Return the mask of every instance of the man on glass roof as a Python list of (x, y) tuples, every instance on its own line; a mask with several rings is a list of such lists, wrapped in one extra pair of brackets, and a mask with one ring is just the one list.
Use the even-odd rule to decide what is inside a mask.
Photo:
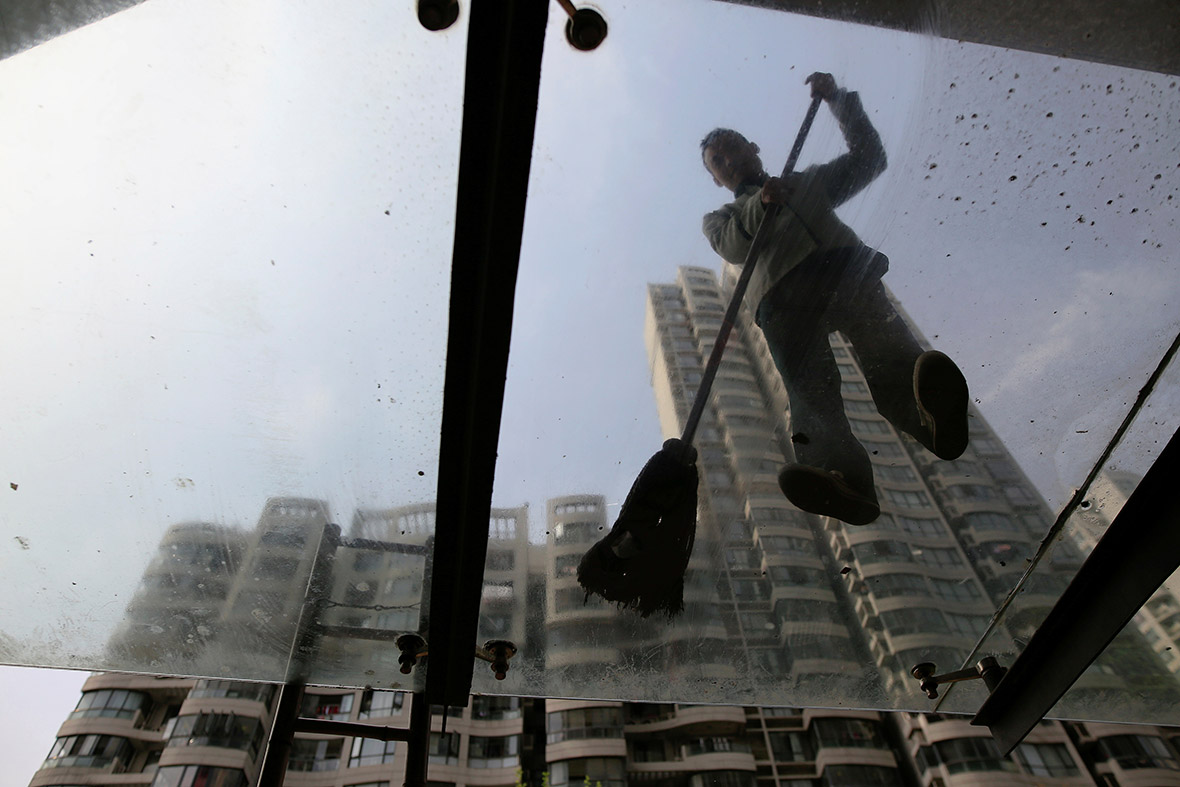
[(734, 191), (734, 200), (704, 217), (703, 229), (714, 250), (730, 263), (741, 266), (769, 202), (781, 204), (769, 243), (756, 262), (745, 298), (763, 332), (789, 396), (794, 461), (781, 469), (778, 482), (786, 497), (801, 510), (866, 525), (880, 515), (868, 452), (852, 434), (843, 406), (840, 374), (829, 341), (829, 333), (839, 330), (854, 348), (879, 413), (900, 430), (909, 434), (940, 458), (955, 459), (967, 446), (967, 383), (954, 362), (940, 351), (924, 351), (887, 296), (880, 280), (889, 267), (886, 256), (866, 246), (833, 210), (863, 189), (886, 168), (886, 155), (879, 136), (871, 124), (856, 93), (839, 88), (831, 74), (816, 73), (807, 78), (813, 94), (825, 100), (842, 130), (849, 151), (828, 162), (779, 178), (766, 175), (756, 145), (734, 130), (718, 128), (700, 142), (704, 163), (717, 185)]

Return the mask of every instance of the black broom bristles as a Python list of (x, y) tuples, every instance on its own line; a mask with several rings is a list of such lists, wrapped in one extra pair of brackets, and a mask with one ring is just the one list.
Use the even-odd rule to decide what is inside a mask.
[(587, 552), (579, 564), (577, 577), (588, 596), (593, 593), (637, 612), (644, 617), (661, 610), (671, 618), (683, 610), (683, 580), (694, 542), (696, 525), (698, 473), (695, 463), (696, 449), (681, 440), (673, 438), (651, 457), (635, 481), (610, 532)]

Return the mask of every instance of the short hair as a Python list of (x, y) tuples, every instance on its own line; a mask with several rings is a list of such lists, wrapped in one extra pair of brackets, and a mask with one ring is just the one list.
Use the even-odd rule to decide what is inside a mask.
[(733, 136), (744, 142), (749, 143), (749, 140), (745, 138), (742, 134), (732, 129), (723, 127), (718, 127), (709, 132), (701, 141), (700, 145), (702, 161), (705, 162), (705, 150), (722, 136)]

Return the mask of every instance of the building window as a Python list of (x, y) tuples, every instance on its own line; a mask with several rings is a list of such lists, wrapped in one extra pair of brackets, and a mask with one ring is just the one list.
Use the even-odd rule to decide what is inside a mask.
[(683, 744), (683, 751), (685, 756), (694, 756), (706, 754), (735, 752), (748, 753), (752, 751), (749, 743), (743, 740), (724, 737), (704, 737), (691, 739)]
[(862, 435), (884, 435), (891, 434), (891, 428), (885, 421), (879, 420), (866, 420), (850, 418), (849, 423), (852, 430), (855, 434)]
[[(519, 744), (519, 736), (514, 734), (509, 736), (489, 737), (472, 736), (469, 740), (468, 761), (469, 768), (503, 768), (516, 767), (519, 762), (518, 750)], [(618, 730), (618, 737), (622, 735), (621, 715)]]
[(814, 751), (809, 737), (801, 732), (769, 732), (770, 747), (775, 759), (781, 762), (804, 762), (814, 760)]
[(358, 737), (353, 739), (353, 743), (348, 764), (349, 768), (361, 767), (393, 762), (396, 741), (383, 741)]
[(864, 565), (873, 564), (879, 562), (913, 562), (909, 546), (902, 542), (887, 540), (877, 540), (855, 545), (853, 551), (857, 561)]
[(352, 693), (340, 695), (327, 695), (305, 694), (300, 707), (300, 715), (304, 717), (332, 720), (349, 720), (354, 698)]
[(792, 634), (787, 637), (786, 647), (791, 657), (795, 659), (847, 659), (852, 657), (852, 650), (850, 640), (841, 637), (825, 635)]
[(554, 507), (555, 514), (564, 516), (573, 513), (593, 513), (597, 512), (599, 507), (596, 502), (580, 502), (576, 503), (561, 504)]
[(1036, 776), (1065, 777), (1079, 775), (1079, 770), (1065, 744), (1039, 744), (1021, 743), (1014, 753), (1017, 760), (1028, 773)]
[(758, 611), (760, 612), (740, 612), (739, 617), (744, 631), (749, 637), (772, 636), (777, 630), (777, 625), (770, 613)]
[(576, 576), (578, 566), (582, 558), (582, 554), (558, 555), (555, 560), (555, 574), (559, 577), (571, 577)]
[(816, 548), (814, 542), (809, 539), (787, 536), (760, 536), (759, 540), (764, 554), (769, 557), (789, 555), (813, 557), (817, 556)]
[(919, 536), (928, 537), (945, 536), (947, 531), (941, 521), (937, 519), (910, 517), (898, 515), (897, 519), (902, 528), (908, 533)]
[(881, 613), (881, 621), (890, 635), (897, 636), (920, 633), (944, 633), (947, 627), (942, 614), (938, 609), (916, 607), (896, 610)]
[(978, 484), (957, 484), (947, 487), (947, 493), (952, 499), (968, 501), (983, 500), (993, 500), (997, 498), (997, 493), (994, 487)]
[(958, 566), (962, 565), (963, 560), (958, 551), (953, 548), (943, 548), (925, 547), (919, 550), (915, 550), (914, 554), (921, 562), (931, 566), (942, 567)]
[(983, 596), (977, 583), (968, 577), (962, 580), (945, 580), (931, 577), (930, 581), (935, 594), (946, 600), (953, 601), (962, 601), (966, 602), (979, 600)]
[(821, 784), (825, 787), (900, 787), (902, 783), (895, 768), (863, 765), (828, 765), (821, 776)]
[(181, 765), (158, 768), (151, 787), (247, 787), (248, 782), (243, 772), (239, 770), (200, 765)]
[(808, 599), (781, 599), (775, 603), (774, 610), (775, 615), (782, 621), (790, 621), (825, 622), (838, 623), (842, 621), (836, 602)]
[(916, 482), (918, 479), (911, 467), (904, 465), (880, 465), (875, 468), (878, 476), (881, 480), (899, 482)]
[(946, 767), (949, 774), (953, 775), (958, 773), (982, 771), (1016, 771), (1015, 764), (1002, 756), (996, 744), (991, 738), (971, 737), (936, 742), (932, 748), (940, 763)]
[(1038, 500), (1034, 493), (1024, 486), (1012, 485), (1003, 486), (1003, 491), (1006, 498), (1014, 505), (1027, 505), (1036, 504)]
[(330, 771), (338, 769), (342, 753), (343, 743), (342, 739), (330, 740), (316, 740), (296, 738), (292, 741), (292, 745), (288, 762), (288, 770), (300, 772), (315, 772)]
[(453, 765), (458, 763), (460, 739), (458, 733), (450, 732), (444, 734), (431, 732), (428, 759), (431, 764)]
[(123, 690), (97, 690), (83, 693), (75, 710), (70, 714), (70, 718), (106, 717), (124, 719), (132, 719), (140, 709), (146, 708), (148, 704), (148, 697), (145, 693)]
[(750, 570), (760, 568), (760, 561), (756, 554), (748, 549), (737, 549), (731, 548), (725, 550), (725, 556), (728, 567), (732, 569), (743, 569)]
[(489, 522), (489, 539), (510, 540), (515, 539), (516, 535), (517, 518), (513, 516), (492, 516)]
[(567, 612), (586, 606), (587, 602), (587, 594), (582, 588), (577, 587), (558, 588), (555, 593), (555, 607), (558, 612)]
[(1100, 740), (1101, 747), (1109, 757), (1115, 759), (1119, 767), (1125, 770), (1149, 768), (1180, 770), (1180, 765), (1161, 737), (1154, 736), (1132, 735), (1106, 737)]
[(925, 597), (929, 595), (925, 578), (920, 575), (904, 573), (897, 573), (872, 576), (866, 579), (866, 583), (873, 594), (879, 598), (885, 598), (904, 595), (920, 597)]
[(385, 717), (397, 715), (403, 705), (404, 698), (402, 692), (391, 691), (365, 690), (362, 696), (359, 714), (359, 719), (367, 719), (377, 717)]
[(733, 579), (730, 583), (734, 598), (738, 601), (751, 601), (764, 600), (769, 597), (769, 591), (766, 582), (760, 579)]
[(584, 784), (587, 780), (596, 787), (601, 783), (601, 787), (626, 787), (626, 782), (624, 762), (622, 758), (583, 758), (552, 763), (550, 785), (554, 787), (579, 786)]
[(595, 540), (599, 530), (604, 529), (597, 522), (575, 521), (573, 522), (559, 522), (555, 524), (553, 530), (555, 542), (559, 544), (575, 544)]
[(167, 747), (188, 746), (205, 746), (225, 748), (247, 751), (252, 758), (256, 755), (262, 738), (261, 722), (258, 718), (240, 717), (232, 713), (226, 714), (213, 713), (181, 716), (177, 718), (167, 743)]
[(517, 697), (476, 695), (472, 699), (472, 711), (471, 718), (481, 720), (497, 720), (519, 718), (521, 714), (521, 700)]
[(133, 753), (130, 743), (126, 738), (106, 735), (76, 735), (57, 738), (43, 766), (47, 768), (60, 767), (75, 767), (106, 768), (117, 762), (125, 763)]
[(868, 394), (869, 392), (867, 385), (865, 383), (857, 381), (846, 381), (841, 383), (840, 388), (842, 394)]
[(569, 740), (593, 738), (618, 738), (623, 736), (623, 724), (621, 708), (614, 707), (588, 708), (547, 713), (547, 743), (556, 743)]
[(227, 698), (244, 699), (268, 703), (273, 695), (273, 687), (267, 684), (217, 680), (201, 680), (189, 694), (190, 698)]
[(509, 550), (495, 550), (489, 549), (487, 554), (486, 569), (494, 571), (509, 571), (515, 569), (515, 553)]
[(988, 618), (984, 616), (972, 615), (964, 615), (947, 612), (945, 614), (949, 630), (956, 633), (971, 637), (978, 637), (983, 634), (987, 627)]
[(887, 499), (891, 502), (899, 506), (910, 508), (926, 508), (931, 506), (929, 498), (925, 492), (919, 491), (901, 490), (889, 489), (887, 488), (883, 490)]
[(768, 572), (773, 582), (777, 584), (786, 584), (796, 586), (821, 587), (827, 588), (829, 584), (823, 572), (819, 569), (793, 566), (774, 565), (769, 567)]
[(967, 525), (978, 530), (994, 530), (1017, 531), (1019, 527), (1016, 521), (1010, 516), (996, 512), (975, 512), (967, 514), (964, 518)]
[(628, 743), (630, 757), (633, 762), (662, 762), (671, 759), (667, 754), (665, 742), (657, 737), (648, 739), (637, 739)]
[(747, 652), (752, 669), (775, 676), (782, 676), (789, 672), (789, 664), (784, 653), (776, 649), (760, 648), (751, 648)]
[(810, 728), (817, 749), (827, 747), (858, 748), (871, 748), (878, 749), (887, 748), (878, 723), (868, 720), (844, 718), (822, 718), (813, 720)]

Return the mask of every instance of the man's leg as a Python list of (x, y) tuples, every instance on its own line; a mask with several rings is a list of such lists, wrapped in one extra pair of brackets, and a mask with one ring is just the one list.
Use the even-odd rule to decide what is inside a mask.
[(881, 283), (877, 282), (843, 302), (847, 307), (837, 307), (832, 314), (833, 325), (844, 333), (854, 347), (879, 412), (896, 427), (912, 436), (938, 456), (948, 459), (956, 458), (965, 450), (967, 439), (966, 415), (968, 392), (962, 374), (949, 358), (936, 351), (923, 351), (906, 322), (889, 300)]
[(773, 358), (786, 386), (790, 403), (791, 432), (796, 464), (785, 467), (779, 483), (790, 500), (805, 511), (834, 516), (859, 525), (876, 519), (878, 512), (868, 453), (852, 434), (843, 407), (839, 372), (830, 347), (826, 317), (828, 291), (804, 284), (802, 271), (796, 271), (767, 295), (759, 309), (759, 320)]

